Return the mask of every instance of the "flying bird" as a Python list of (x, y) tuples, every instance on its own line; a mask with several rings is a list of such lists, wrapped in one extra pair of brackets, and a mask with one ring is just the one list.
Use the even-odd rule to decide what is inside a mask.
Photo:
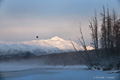
[(36, 36), (36, 38), (39, 38), (39, 36)]

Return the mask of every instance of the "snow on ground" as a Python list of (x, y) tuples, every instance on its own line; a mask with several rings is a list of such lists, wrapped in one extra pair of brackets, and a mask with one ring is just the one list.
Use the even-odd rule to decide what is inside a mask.
[(12, 72), (6, 72), (2, 73), (2, 78), (5, 80), (120, 80), (119, 75), (120, 77), (120, 75), (116, 73), (112, 74), (108, 74), (108, 71), (95, 71), (87, 70), (75, 69), (77, 70), (71, 69), (67, 69), (69, 70), (63, 69), (49, 69), (43, 70), (39, 69), (36, 69), (32, 70), (28, 70)]
[(81, 65), (67, 66), (54, 66), (42, 65), (35, 63), (32, 64), (28, 62), (28, 63), (21, 61), (22, 62), (14, 61), (11, 61), (7, 62), (0, 62), (0, 67), (1, 75), (2, 79), (0, 79), (1, 80), (3, 79), (4, 80), (119, 80), (120, 78), (118, 73), (111, 73), (111, 71), (97, 71), (87, 70), (85, 65)]

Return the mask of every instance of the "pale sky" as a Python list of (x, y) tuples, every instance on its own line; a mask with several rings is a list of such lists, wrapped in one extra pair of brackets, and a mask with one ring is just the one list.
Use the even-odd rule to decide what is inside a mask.
[(78, 43), (80, 42), (76, 39), (79, 37), (79, 31), (78, 26), (79, 28), (79, 22), (81, 22), (84, 36), (87, 44), (88, 45), (90, 44), (91, 40), (90, 36), (89, 21), (94, 15), (95, 8), (97, 11), (98, 15), (100, 15), (100, 13), (102, 10), (102, 6), (108, 6), (112, 11), (113, 7), (119, 14), (120, 12), (120, 5), (118, 1), (119, 0), (2, 0), (1, 4), (0, 5), (0, 41), (10, 41), (10, 42), (36, 40), (36, 36), (39, 36), (39, 39), (47, 39), (51, 38), (55, 36), (58, 36), (62, 38), (67, 40), (70, 39)]

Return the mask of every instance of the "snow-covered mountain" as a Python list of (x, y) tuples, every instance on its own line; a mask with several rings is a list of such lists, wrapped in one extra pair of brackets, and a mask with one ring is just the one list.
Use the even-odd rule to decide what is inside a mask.
[[(72, 44), (73, 42), (74, 45), (77, 50), (83, 50), (83, 47), (79, 46), (79, 45), (72, 41), (72, 42), (69, 40), (65, 40), (57, 36), (54, 37), (50, 39), (42, 40), (41, 40), (23, 41), (25, 42), (6, 42), (0, 41), (0, 55), (13, 54), (18, 54), (26, 52), (30, 52), (36, 55), (47, 54), (53, 53), (57, 53), (66, 52), (75, 51)], [(93, 49), (92, 47), (88, 46), (88, 49)]]

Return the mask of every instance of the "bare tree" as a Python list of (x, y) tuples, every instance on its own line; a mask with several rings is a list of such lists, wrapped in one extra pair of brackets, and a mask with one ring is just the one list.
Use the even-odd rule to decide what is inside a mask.
[[(113, 41), (112, 47), (113, 49), (115, 46), (116, 49), (112, 51), (115, 53), (120, 53), (120, 49), (119, 51), (120, 47), (120, 19), (118, 19), (118, 17), (114, 9), (113, 8), (112, 19), (112, 27), (113, 37), (112, 41)], [(117, 51), (118, 52), (116, 52), (116, 51)]]
[(102, 49), (104, 49), (103, 52), (104, 53), (108, 52), (107, 51), (107, 34), (106, 21), (106, 13), (104, 5), (103, 7), (103, 13), (101, 13), (102, 20), (101, 31), (100, 44)]
[(81, 22), (80, 24), (79, 30), (80, 32), (80, 38), (78, 38), (79, 41), (83, 47), (85, 51), (85, 53), (86, 54), (82, 55), (84, 62), (88, 67), (90, 69), (91, 69), (93, 65), (92, 62), (92, 61), (89, 54), (87, 50), (86, 44), (84, 39), (81, 27)]
[(109, 8), (107, 8), (107, 25), (106, 23), (107, 27), (107, 45), (108, 53), (111, 53), (110, 48), (111, 50), (111, 43), (112, 39), (111, 41), (112, 37), (112, 32), (111, 27), (112, 29), (111, 22), (111, 17), (109, 13)]
[(78, 52), (74, 44), (71, 40), (70, 38), (70, 41), (76, 53), (77, 52)]
[(116, 26), (115, 33), (116, 31), (115, 40), (115, 45), (117, 53), (118, 54), (120, 54), (120, 20), (119, 18), (116, 22)]
[(92, 45), (94, 46), (95, 50), (97, 56), (99, 57), (98, 50), (98, 24), (96, 10), (95, 13), (95, 17), (90, 21), (90, 25), (89, 26), (91, 30)]

